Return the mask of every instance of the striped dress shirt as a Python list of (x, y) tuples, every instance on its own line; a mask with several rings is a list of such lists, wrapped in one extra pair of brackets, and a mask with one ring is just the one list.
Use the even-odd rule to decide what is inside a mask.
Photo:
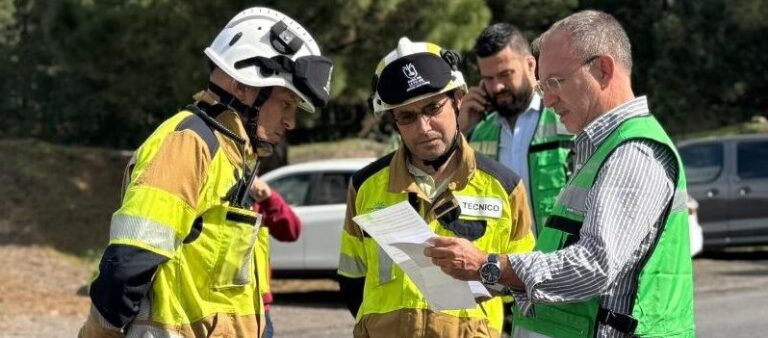
[[(586, 198), (586, 215), (580, 233), (580, 238), (575, 244), (551, 253), (535, 252), (508, 257), (512, 267), (526, 287), (525, 292), (513, 292), (525, 313), (532, 303), (563, 303), (584, 301), (597, 296), (603, 308), (616, 312), (631, 315), (637, 281), (643, 259), (655, 239), (656, 231), (664, 224), (663, 212), (673, 198), (678, 168), (674, 154), (664, 146), (645, 140), (632, 140), (621, 145), (607, 158)], [(631, 100), (600, 116), (586, 127), (575, 139), (575, 170), (579, 170), (608, 136), (624, 121), (630, 118), (649, 114), (647, 99), (643, 96)], [(598, 328), (597, 337), (620, 337), (625, 336), (611, 327), (601, 324)], [(518, 336), (539, 336), (522, 334)]]

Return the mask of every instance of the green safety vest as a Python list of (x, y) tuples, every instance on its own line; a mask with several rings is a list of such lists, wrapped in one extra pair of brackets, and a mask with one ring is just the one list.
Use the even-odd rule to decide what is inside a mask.
[[(666, 146), (674, 152), (679, 170), (674, 197), (665, 214), (664, 228), (660, 229), (655, 242), (645, 257), (639, 276), (631, 317), (620, 314), (621, 319), (615, 327), (627, 324), (629, 332), (635, 323), (636, 327), (631, 333), (640, 336), (667, 337), (695, 337), (694, 322), (692, 265), (689, 246), (686, 181), (681, 160), (671, 140), (654, 117), (648, 115), (629, 119), (616, 128), (568, 183), (556, 202), (552, 214), (539, 236), (535, 250), (547, 253), (562, 249), (576, 242), (586, 213), (585, 202), (588, 193), (591, 189), (604, 162), (621, 144), (633, 139), (647, 139)], [(546, 304), (535, 304), (530, 317), (522, 316), (519, 311), (515, 311), (514, 324), (529, 330), (554, 337), (595, 337), (599, 316), (605, 316), (606, 310), (600, 308), (600, 297), (597, 296), (584, 302), (554, 305)]]
[[(574, 136), (566, 133), (558, 127), (559, 116), (550, 108), (546, 108), (541, 111), (535, 134), (528, 149), (529, 191), (533, 212), (536, 233), (538, 234), (547, 217), (550, 213), (557, 197), (566, 182), (568, 174), (567, 159)], [(501, 123), (497, 121), (499, 117), (497, 111), (489, 114), (477, 124), (469, 140), (470, 146), (478, 152), (497, 160), (501, 130)]]

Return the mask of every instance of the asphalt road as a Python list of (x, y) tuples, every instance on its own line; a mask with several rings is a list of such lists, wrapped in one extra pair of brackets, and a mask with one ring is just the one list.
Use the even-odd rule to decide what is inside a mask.
[[(751, 337), (768, 337), (768, 251), (753, 253), (709, 254), (694, 260), (695, 278), (697, 336), (705, 338), (724, 337), (730, 338)], [(343, 304), (335, 282), (331, 280), (275, 280), (273, 286), (277, 301), (272, 310), (276, 331), (276, 337), (306, 338), (328, 338), (351, 337), (353, 319)], [(74, 337), (84, 320), (87, 307), (87, 298), (74, 295), (79, 283), (63, 290), (70, 307), (82, 309), (82, 313), (74, 313), (60, 302), (51, 306), (50, 311), (29, 310), (33, 302), (24, 298), (20, 302), (9, 295), (20, 286), (10, 283), (6, 275), (0, 282), (0, 287), (4, 292), (0, 293), (0, 338)], [(50, 269), (51, 261), (32, 265), (56, 271), (68, 270), (60, 266)], [(52, 297), (53, 292), (37, 285), (34, 289), (44, 289), (48, 292), (29, 297)], [(34, 281), (48, 279), (37, 279), (24, 275), (20, 278), (35, 286)], [(72, 280), (81, 282), (86, 278), (79, 275)], [(30, 252), (22, 251), (26, 256)]]
[(696, 314), (697, 336), (704, 338), (726, 337), (730, 338), (751, 337), (763, 337), (768, 336), (768, 252), (753, 252), (751, 253), (741, 253), (709, 254), (695, 260), (696, 296), (695, 300)]
[[(760, 252), (707, 254), (694, 260), (695, 276), (695, 296), (697, 336), (704, 338), (726, 337), (731, 338), (768, 336), (768, 251)], [(353, 319), (342, 303), (333, 281), (290, 281), (295, 284), (304, 284), (307, 289), (317, 288), (317, 291), (301, 292), (280, 292), (276, 294), (277, 304), (273, 307), (272, 314), (276, 329), (276, 337), (351, 337)], [(296, 285), (292, 285), (288, 289), (296, 290)]]

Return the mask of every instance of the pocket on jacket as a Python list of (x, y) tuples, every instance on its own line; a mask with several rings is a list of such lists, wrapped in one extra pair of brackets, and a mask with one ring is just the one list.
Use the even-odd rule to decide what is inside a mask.
[(254, 249), (258, 236), (258, 227), (261, 221), (260, 215), (251, 210), (228, 206), (223, 216), (220, 248), (214, 266), (211, 287), (215, 289), (244, 286), (253, 283), (255, 273), (251, 268), (254, 264)]

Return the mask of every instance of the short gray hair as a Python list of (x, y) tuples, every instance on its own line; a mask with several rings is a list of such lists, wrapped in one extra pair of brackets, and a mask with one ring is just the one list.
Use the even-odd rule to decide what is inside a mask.
[(600, 11), (592, 10), (585, 10), (573, 14), (556, 22), (533, 43), (534, 54), (538, 54), (541, 47), (554, 32), (564, 32), (570, 34), (571, 46), (576, 57), (585, 60), (596, 55), (608, 54), (612, 56), (618, 64), (624, 67), (630, 74), (632, 69), (632, 61), (631, 46), (628, 36), (619, 22), (611, 15)]

